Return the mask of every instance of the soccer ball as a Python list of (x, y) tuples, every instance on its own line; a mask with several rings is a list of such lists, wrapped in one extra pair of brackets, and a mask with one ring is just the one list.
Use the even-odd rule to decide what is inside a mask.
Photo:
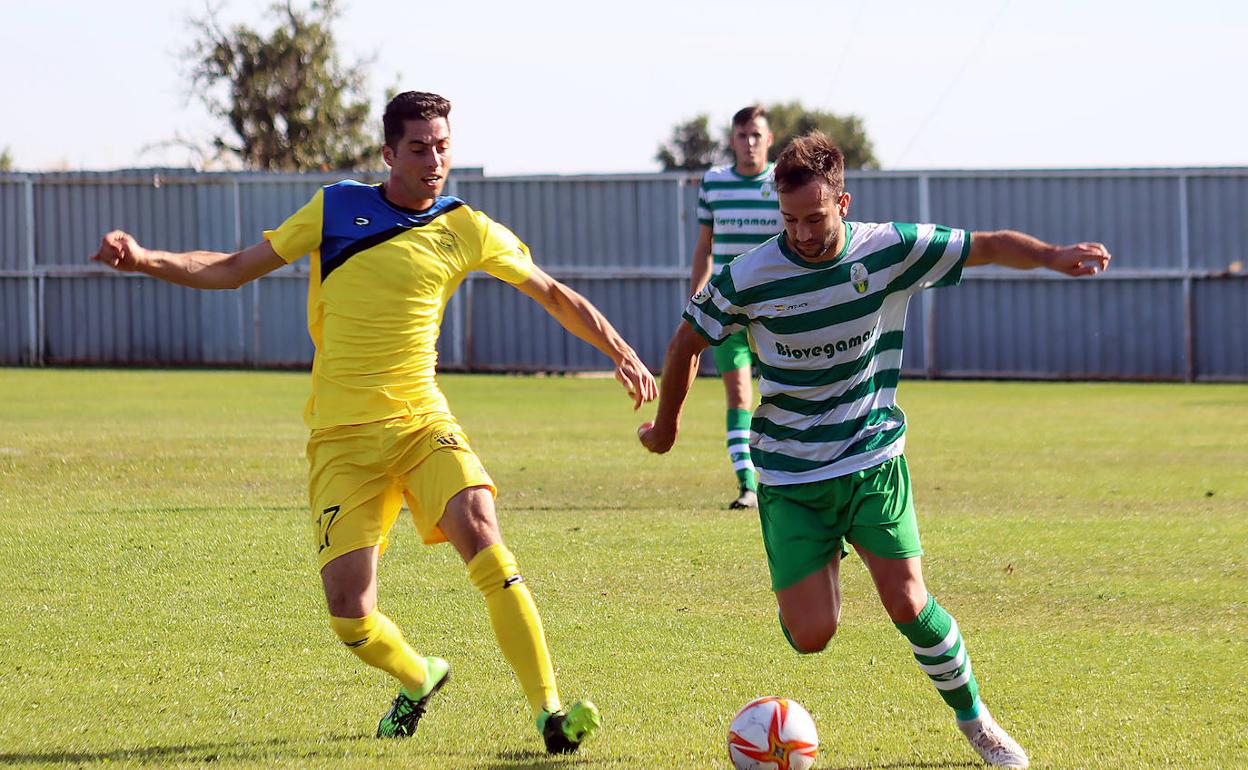
[(795, 701), (783, 697), (769, 696), (750, 701), (735, 716), (730, 726), (728, 736), (728, 748), (730, 759), (737, 770), (809, 770), (814, 764), (818, 746), (818, 738), (815, 725), (809, 713)]

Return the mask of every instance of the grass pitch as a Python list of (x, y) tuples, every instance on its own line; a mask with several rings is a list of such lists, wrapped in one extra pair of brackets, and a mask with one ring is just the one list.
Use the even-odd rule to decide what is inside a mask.
[[(754, 695), (783, 694), (803, 702), (821, 729), (820, 769), (976, 767), (952, 719), (879, 607), (860, 562), (846, 563), (843, 629), (823, 655), (797, 657), (779, 635), (755, 514), (722, 510), (733, 489), (722, 441), (722, 394), (716, 380), (697, 382), (675, 452), (650, 457), (633, 437), (639, 419), (610, 380), (449, 376), (442, 381), (454, 408), (499, 485), (502, 526), (543, 612), (565, 699), (590, 696), (604, 711), (604, 732), (575, 757), (546, 759), (517, 685), (497, 651), (479, 598), (450, 546), (424, 548), (405, 517), (381, 566), (381, 604), (419, 650), (451, 658), (457, 678), (436, 700), (414, 741), (380, 742), (371, 736), (395, 686), (342, 650), (325, 621), (305, 508), (304, 431), (298, 417), (308, 376), (282, 373), (0, 370), (0, 678), (0, 764), (7, 767), (148, 766), (454, 768), (725, 768), (724, 733), (734, 711)], [(928, 584), (962, 626), (986, 702), (1028, 750), (1036, 768), (1232, 767), (1248, 762), (1248, 386), (906, 382), (900, 396), (910, 418), (908, 451), (923, 531)]]

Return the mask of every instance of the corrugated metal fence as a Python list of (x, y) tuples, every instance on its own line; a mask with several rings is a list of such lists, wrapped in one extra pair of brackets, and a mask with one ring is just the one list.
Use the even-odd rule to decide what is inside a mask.
[[(1248, 229), (1248, 168), (1078, 171), (850, 172), (848, 186), (854, 197), (850, 218), (868, 221), (931, 221), (976, 229), (1015, 228), (1054, 242), (1103, 240), (1116, 255), (1112, 271), (1091, 281), (981, 267), (968, 272), (963, 286), (923, 293), (911, 307), (905, 355), (907, 372), (935, 376), (1200, 380), (1248, 380)], [(174, 250), (233, 250), (256, 241), (334, 177), (314, 175), (202, 174), (182, 170), (0, 175), (0, 364), (122, 364), (307, 366), (313, 353), (305, 331), (306, 263), (296, 263), (234, 292), (200, 292), (95, 268), (86, 261), (107, 229), (126, 228), (147, 245)], [(681, 174), (560, 177), (461, 177), (448, 190), (512, 228), (530, 245), (540, 265), (590, 298), (657, 369), (687, 293), (689, 255), (696, 236), (696, 179)], [(448, 306), (440, 348), (442, 366), (461, 369), (575, 370), (605, 368), (607, 359), (557, 328), (537, 305), (484, 274), (468, 280)]]

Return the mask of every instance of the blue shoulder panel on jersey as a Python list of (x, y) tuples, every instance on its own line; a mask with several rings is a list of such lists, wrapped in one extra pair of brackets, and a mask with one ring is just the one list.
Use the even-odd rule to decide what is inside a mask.
[(396, 206), (385, 200), (380, 186), (364, 184), (349, 180), (326, 186), (323, 190), (322, 238), (320, 253), (322, 283), (334, 271), (353, 256), (409, 230), (427, 225), (438, 217), (464, 204), (462, 200), (452, 196), (438, 196), (431, 208), (419, 212)]

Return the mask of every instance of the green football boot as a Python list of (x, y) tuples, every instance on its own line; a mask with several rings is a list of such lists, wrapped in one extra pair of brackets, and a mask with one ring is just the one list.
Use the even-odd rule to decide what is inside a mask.
[(413, 698), (402, 687), (390, 709), (379, 722), (376, 735), (380, 738), (404, 738), (413, 735), (421, 718), (424, 714), (429, 701), (450, 679), (450, 667), (448, 662), (443, 659), (435, 657), (425, 657), (428, 673), (427, 683), (432, 682), (432, 687), (422, 696)]
[(601, 718), (597, 708), (591, 701), (577, 701), (567, 708), (553, 713), (544, 711), (537, 721), (537, 727), (542, 733), (547, 752), (551, 754), (575, 753), (583, 742), (601, 726)]

